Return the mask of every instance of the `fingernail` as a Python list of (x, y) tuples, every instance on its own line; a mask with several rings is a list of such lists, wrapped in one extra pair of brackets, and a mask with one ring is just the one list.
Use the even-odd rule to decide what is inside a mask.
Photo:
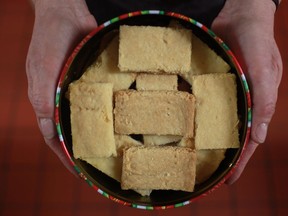
[(39, 121), (40, 131), (41, 129), (42, 135), (45, 137), (43, 138), (49, 139), (53, 139), (51, 138), (55, 137), (56, 133), (55, 126), (53, 120), (49, 118), (40, 118)]
[(265, 140), (267, 135), (268, 125), (267, 123), (262, 123), (258, 125), (256, 131), (256, 136), (257, 140), (256, 141), (260, 142), (258, 143), (263, 143)]

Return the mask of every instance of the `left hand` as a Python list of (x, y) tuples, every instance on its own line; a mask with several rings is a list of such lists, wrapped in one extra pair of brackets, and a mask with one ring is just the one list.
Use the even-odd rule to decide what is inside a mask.
[(63, 163), (72, 173), (76, 174), (75, 170), (72, 166), (62, 149), (59, 139), (57, 135), (54, 120), (54, 110), (55, 92), (59, 75), (62, 68), (71, 51), (80, 40), (93, 29), (97, 27), (96, 21), (89, 11), (84, 0), (34, 0), (35, 6), (35, 19), (32, 37), (27, 56), (26, 69), (28, 84), (28, 95), (35, 112), (39, 127), (46, 143), (57, 155)]
[(275, 111), (278, 89), (282, 75), (282, 63), (280, 54), (274, 38), (274, 15), (276, 8), (272, 0), (227, 0), (224, 7), (212, 24), (212, 29), (231, 49), (241, 64), (250, 86), (252, 98), (252, 123), (251, 138), (245, 150), (241, 161), (233, 174), (225, 183), (233, 184), (240, 176), (249, 160), (259, 144), (265, 141), (269, 124)]

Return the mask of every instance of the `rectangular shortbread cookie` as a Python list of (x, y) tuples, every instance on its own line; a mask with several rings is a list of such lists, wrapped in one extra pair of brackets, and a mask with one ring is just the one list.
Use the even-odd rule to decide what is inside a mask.
[(184, 73), (188, 72), (191, 68), (192, 35), (191, 30), (183, 29), (175, 29), (166, 27), (146, 26), (124, 26), (120, 26), (119, 62), (119, 67), (121, 71), (150, 72), (155, 73), (159, 72), (176, 73), (180, 72)]
[(187, 73), (180, 74), (185, 78), (185, 80), (191, 84), (193, 75), (197, 75), (215, 73), (226, 73), (230, 70), (230, 66), (223, 60), (221, 56), (220, 56), (206, 44), (197, 37), (198, 36), (193, 35), (192, 38), (192, 42), (193, 46), (192, 49), (191, 66), (191, 70)]
[(225, 155), (226, 149), (210, 149), (206, 150), (197, 150), (196, 153), (197, 160), (196, 167), (196, 183), (201, 183), (208, 179), (217, 169), (219, 166), (221, 162), (225, 157)]
[(69, 84), (69, 92), (71, 115), (71, 124), (73, 148), (73, 153), (75, 158), (102, 157), (108, 157), (116, 154), (116, 149), (114, 137), (113, 120), (113, 107), (112, 103), (113, 91), (112, 93), (113, 85), (109, 83), (100, 83), (90, 84), (79, 82)]
[[(141, 73), (137, 76), (136, 81), (136, 89), (139, 90), (177, 90), (178, 84), (178, 79), (177, 75), (163, 74), (153, 74)], [(161, 136), (157, 135), (143, 135), (144, 146), (145, 145), (163, 145), (169, 143), (170, 143), (181, 140), (182, 136), (164, 135)]]
[(167, 146), (163, 147), (143, 147), (132, 147), (124, 151), (121, 184), (122, 189), (144, 189), (177, 190), (187, 191), (191, 192), (194, 190), (196, 167), (196, 155), (195, 150), (188, 148)]
[(119, 91), (115, 93), (115, 109), (114, 107), (115, 132), (119, 134), (141, 134), (164, 135), (179, 135), (189, 137), (193, 137), (194, 121), (194, 109), (195, 99), (193, 95), (186, 92), (174, 91), (143, 91), (127, 90), (125, 91)]
[(135, 81), (136, 75), (135, 73), (124, 73), (119, 71), (118, 64), (119, 37), (117, 36), (111, 40), (107, 46), (97, 58), (97, 59), (84, 73), (81, 77), (80, 80), (84, 82), (93, 83), (97, 82), (98, 83), (113, 83), (113, 91), (128, 89), (133, 82)]
[(194, 76), (192, 80), (192, 91), (196, 98), (195, 131), (195, 149), (216, 149), (237, 148), (239, 147), (238, 126), (237, 105), (236, 78), (234, 74), (222, 73), (224, 74), (211, 74)]
[(178, 81), (177, 75), (153, 74), (148, 74), (142, 73), (138, 75), (136, 79), (136, 89), (139, 90), (177, 90), (177, 79)]

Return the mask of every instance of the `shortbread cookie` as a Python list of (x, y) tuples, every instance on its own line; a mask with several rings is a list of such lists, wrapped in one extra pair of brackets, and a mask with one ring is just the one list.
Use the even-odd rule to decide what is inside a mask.
[(183, 29), (175, 29), (166, 27), (146, 26), (124, 26), (120, 26), (119, 64), (120, 71), (144, 72), (161, 73), (165, 72), (170, 73), (180, 73), (178, 72), (187, 73), (191, 68), (192, 35), (191, 30)]
[(177, 79), (178, 81), (177, 75), (156, 74), (152, 74), (142, 73), (138, 75), (136, 79), (136, 89), (139, 90), (177, 90)]
[(86, 82), (99, 83), (113, 83), (113, 90), (116, 91), (121, 90), (128, 89), (133, 82), (135, 81), (136, 75), (135, 73), (124, 73), (119, 71), (118, 64), (118, 58), (119, 40), (119, 36), (116, 36), (108, 45), (99, 56), (95, 62), (87, 69), (81, 77), (80, 81)]
[(194, 76), (192, 80), (192, 91), (196, 98), (195, 130), (195, 146), (197, 150), (202, 149), (218, 149), (237, 148), (241, 145), (239, 144), (238, 125), (239, 122), (237, 114), (237, 101), (236, 78), (234, 74), (226, 73), (221, 74), (211, 74)]
[(226, 150), (224, 149), (214, 149), (212, 150), (197, 150), (196, 153), (197, 157), (196, 170), (196, 183), (198, 184), (203, 182), (207, 180), (217, 169), (222, 161), (225, 157), (225, 154)]
[(192, 38), (192, 44), (193, 44), (192, 48), (191, 69), (188, 73), (183, 73), (181, 74), (185, 80), (191, 84), (193, 75), (197, 75), (215, 73), (226, 73), (230, 70), (230, 66), (214, 51), (206, 44), (197, 37), (198, 36), (193, 35)]
[(141, 91), (128, 90), (124, 91), (119, 91), (115, 93), (115, 102), (114, 115), (115, 123), (114, 125), (116, 134), (135, 134), (170, 135), (177, 135), (189, 137), (193, 137), (194, 123), (194, 106), (195, 100), (193, 95), (186, 92), (174, 91)]
[(83, 159), (88, 162), (90, 164), (110, 177), (120, 182), (121, 180), (122, 167), (122, 163), (123, 149), (128, 148), (132, 146), (139, 146), (143, 145), (139, 142), (126, 135), (119, 135), (115, 134), (115, 141), (117, 153), (117, 157), (99, 158), (101, 157), (85, 158)]
[(159, 146), (148, 147), (142, 146), (144, 147), (133, 147), (129, 148), (124, 151), (121, 184), (122, 189), (145, 189), (168, 190), (179, 190), (192, 192), (194, 190), (196, 166), (196, 151), (189, 148), (167, 146), (157, 147)]
[(121, 156), (117, 156), (117, 157), (102, 157), (85, 158), (84, 160), (96, 168), (110, 177), (118, 181), (119, 182), (121, 181), (122, 169), (123, 158)]
[(109, 83), (100, 83), (90, 84), (78, 82), (69, 84), (69, 93), (71, 116), (71, 125), (73, 148), (73, 153), (75, 158), (100, 157), (108, 157), (116, 155), (116, 149), (114, 137), (113, 120), (113, 110), (112, 99), (113, 95), (112, 91), (113, 85)]
[[(136, 81), (136, 89), (139, 90), (177, 90), (177, 83), (178, 79), (177, 75), (159, 74), (153, 74), (141, 73), (137, 76)], [(157, 135), (143, 135), (144, 146), (145, 145), (163, 145), (181, 140), (182, 136), (164, 135), (161, 136)]]

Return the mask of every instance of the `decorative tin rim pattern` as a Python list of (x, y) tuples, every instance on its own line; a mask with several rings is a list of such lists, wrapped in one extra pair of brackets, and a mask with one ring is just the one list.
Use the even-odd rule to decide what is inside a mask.
[[(251, 100), (250, 93), (247, 81), (243, 71), (240, 66), (237, 60), (229, 48), (220, 38), (216, 36), (214, 32), (209, 29), (205, 26), (191, 18), (177, 13), (171, 12), (166, 12), (158, 10), (146, 10), (142, 11), (138, 11), (121, 15), (106, 22), (99, 26), (89, 34), (80, 42), (66, 62), (60, 75), (59, 81), (57, 87), (55, 99), (55, 122), (59, 138), (62, 148), (70, 162), (81, 178), (85, 180), (88, 184), (102, 195), (114, 201), (130, 207), (149, 210), (164, 209), (174, 208), (187, 205), (196, 200), (200, 198), (209, 194), (220, 186), (231, 176), (238, 164), (241, 158), (249, 140), (251, 128), (252, 111), (251, 110)], [(171, 205), (161, 206), (141, 205), (120, 200), (110, 195), (95, 185), (85, 176), (74, 162), (69, 153), (65, 145), (65, 144), (60, 124), (59, 113), (60, 94), (61, 92), (62, 84), (65, 79), (66, 75), (69, 70), (70, 66), (78, 53), (87, 41), (91, 38), (98, 32), (102, 29), (111, 24), (127, 18), (136, 16), (145, 15), (151, 15), (151, 14), (171, 16), (191, 23), (196, 26), (200, 28), (207, 33), (224, 49), (228, 56), (235, 66), (239, 75), (240, 73), (241, 80), (244, 86), (247, 102), (248, 114), (246, 135), (244, 143), (243, 149), (234, 166), (226, 175), (223, 179), (207, 191), (200, 195), (189, 200)]]

